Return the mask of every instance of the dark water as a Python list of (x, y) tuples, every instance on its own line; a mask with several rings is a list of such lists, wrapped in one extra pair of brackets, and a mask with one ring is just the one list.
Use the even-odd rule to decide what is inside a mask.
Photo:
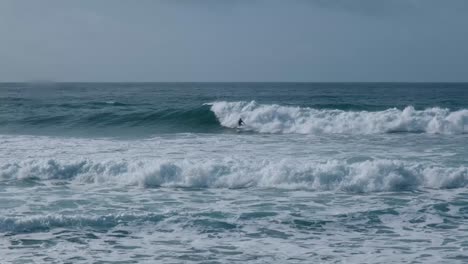
[[(18, 84), (0, 84), (0, 263), (468, 263), (468, 84), (399, 84), (215, 83), (22, 83)], [(240, 117), (246, 123), (241, 128), (237, 125)]]

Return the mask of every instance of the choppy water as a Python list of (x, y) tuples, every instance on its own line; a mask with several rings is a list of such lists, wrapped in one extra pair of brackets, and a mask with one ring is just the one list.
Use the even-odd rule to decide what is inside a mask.
[[(468, 84), (123, 84), (0, 84), (0, 263), (103, 263), (107, 262), (130, 263), (393, 263), (467, 263), (468, 254)], [(247, 125), (241, 129), (235, 127), (240, 116)]]

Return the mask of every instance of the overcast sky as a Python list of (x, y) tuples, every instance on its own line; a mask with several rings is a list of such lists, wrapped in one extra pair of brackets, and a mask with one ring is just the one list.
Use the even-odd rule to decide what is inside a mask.
[(85, 0), (75, 1), (53, 0), (0, 0), (0, 81), (468, 81), (468, 0), (225, 0), (125, 0)]

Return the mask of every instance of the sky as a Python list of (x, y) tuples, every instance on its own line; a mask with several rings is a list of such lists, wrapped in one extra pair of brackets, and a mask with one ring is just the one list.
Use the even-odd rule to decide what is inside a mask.
[(407, 82), (447, 82), (468, 81), (468, 0), (166, 0), (85, 0), (75, 1), (53, 0), (0, 0), (0, 81), (124, 81), (237, 82), (261, 81), (310, 82), (384, 81)]

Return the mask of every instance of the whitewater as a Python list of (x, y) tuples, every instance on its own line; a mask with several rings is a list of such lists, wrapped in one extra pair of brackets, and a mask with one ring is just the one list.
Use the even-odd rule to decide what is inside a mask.
[[(237, 84), (79, 83), (33, 84), (0, 84), (0, 263), (321, 263), (466, 263), (468, 256), (468, 87), (464, 84)], [(244, 119), (245, 127), (237, 127), (238, 118)]]
[(237, 122), (241, 117), (248, 125), (248, 129), (261, 133), (299, 133), (303, 134), (320, 133), (338, 133), (361, 134), (406, 132), (413, 133), (426, 133), (459, 134), (468, 132), (468, 110), (464, 109), (456, 111), (436, 107), (423, 110), (416, 110), (411, 106), (407, 106), (402, 110), (395, 108), (372, 112), (368, 111), (352, 111), (315, 109), (306, 107), (297, 107), (274, 105), (264, 105), (252, 102), (217, 102), (210, 104), (212, 110), (223, 126), (237, 128)]

